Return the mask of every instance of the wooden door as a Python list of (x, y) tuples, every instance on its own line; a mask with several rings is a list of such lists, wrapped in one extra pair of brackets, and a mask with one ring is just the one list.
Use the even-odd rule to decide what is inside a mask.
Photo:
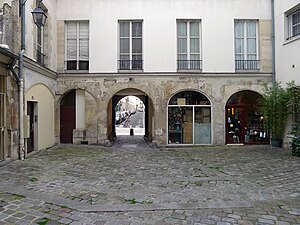
[(60, 142), (63, 143), (73, 143), (73, 131), (75, 128), (75, 106), (61, 106), (60, 111)]

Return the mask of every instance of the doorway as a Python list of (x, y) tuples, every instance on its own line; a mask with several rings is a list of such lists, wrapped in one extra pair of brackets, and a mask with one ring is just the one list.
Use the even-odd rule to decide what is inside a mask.
[(62, 98), (60, 106), (60, 143), (73, 143), (73, 131), (75, 128), (75, 103), (76, 91), (74, 90), (68, 93)]
[(226, 105), (226, 116), (225, 120), (226, 126), (226, 144), (268, 144), (269, 142), (268, 132), (265, 126), (265, 119), (262, 113), (262, 96), (256, 92), (250, 91), (241, 91), (231, 96)]
[(107, 131), (108, 139), (112, 141), (118, 136), (123, 135), (143, 136), (149, 141), (151, 141), (154, 135), (153, 133), (154, 129), (154, 114), (153, 105), (151, 99), (143, 92), (137, 89), (130, 89), (125, 89), (118, 92), (112, 97), (108, 105), (107, 122)]
[(27, 115), (29, 118), (29, 138), (27, 138), (27, 153), (29, 153), (33, 151), (37, 148), (37, 128), (38, 124), (37, 107), (37, 102), (29, 101), (27, 101)]

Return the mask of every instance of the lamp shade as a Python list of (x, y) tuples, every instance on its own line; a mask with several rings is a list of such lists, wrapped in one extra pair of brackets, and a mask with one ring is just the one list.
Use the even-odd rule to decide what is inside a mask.
[(31, 11), (33, 18), (34, 22), (37, 26), (38, 27), (40, 28), (45, 25), (45, 24), (47, 17), (45, 13), (40, 7), (36, 7), (32, 13)]

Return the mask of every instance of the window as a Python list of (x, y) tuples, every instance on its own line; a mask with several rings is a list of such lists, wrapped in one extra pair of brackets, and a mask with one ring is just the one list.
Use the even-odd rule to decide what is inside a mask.
[(211, 104), (209, 99), (201, 93), (193, 91), (184, 91), (174, 95), (170, 100), (168, 106), (168, 144), (202, 144), (204, 145), (211, 144)]
[(89, 70), (89, 22), (85, 21), (70, 21), (66, 22), (66, 56), (65, 69), (68, 70)]
[(119, 58), (118, 69), (121, 70), (143, 70), (143, 66), (142, 43), (142, 21), (119, 21), (119, 47), (120, 45), (119, 52)]
[(200, 21), (195, 20), (187, 21), (178, 20), (177, 23), (177, 69), (180, 70), (201, 70), (200, 43)]
[(259, 70), (258, 49), (258, 43), (257, 39), (258, 29), (257, 21), (253, 20), (236, 20), (235, 23), (235, 69), (238, 70)]
[(36, 55), (36, 59), (37, 63), (42, 64), (40, 65), (44, 65), (45, 64), (44, 45), (44, 40), (43, 29), (44, 31), (43, 27), (37, 27), (37, 38)]
[(296, 6), (287, 13), (286, 12), (287, 24), (287, 38), (285, 39), (289, 40), (297, 36), (300, 36), (300, 4)]

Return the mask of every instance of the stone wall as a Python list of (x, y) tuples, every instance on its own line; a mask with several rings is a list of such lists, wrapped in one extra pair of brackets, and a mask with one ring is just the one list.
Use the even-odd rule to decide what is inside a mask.
[[(212, 104), (213, 145), (221, 145), (225, 144), (225, 106), (228, 99), (235, 93), (242, 90), (251, 90), (263, 94), (265, 88), (271, 81), (271, 74), (196, 74), (198, 75), (184, 74), (180, 75), (174, 74), (156, 75), (158, 74), (127, 74), (126, 78), (117, 75), (89, 74), (82, 75), (70, 74), (65, 74), (58, 77), (57, 93), (56, 114), (59, 114), (59, 101), (64, 94), (70, 90), (75, 89), (81, 89), (90, 93), (94, 96), (97, 106), (95, 113), (97, 116), (97, 128), (98, 143), (103, 144), (107, 139), (108, 109), (108, 105), (113, 96), (118, 92), (122, 90), (132, 88), (140, 90), (146, 94), (150, 99), (153, 105), (153, 110), (155, 135), (154, 139), (160, 147), (166, 145), (167, 118), (166, 113), (169, 100), (173, 95), (181, 91), (190, 90), (201, 92), (209, 98)], [(56, 116), (56, 126), (55, 135), (59, 138), (59, 116)], [(95, 129), (95, 125), (93, 128), (88, 124), (85, 130)]]

